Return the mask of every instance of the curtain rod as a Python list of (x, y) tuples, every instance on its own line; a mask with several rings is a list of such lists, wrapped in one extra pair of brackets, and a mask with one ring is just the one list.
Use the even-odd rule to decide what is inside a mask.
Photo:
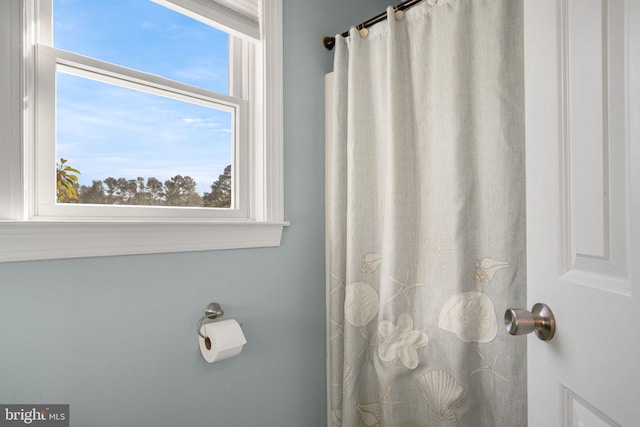
[[(355, 27), (360, 30), (370, 27), (375, 24), (383, 21), (387, 19), (387, 12), (385, 11), (374, 17), (369, 19)], [(408, 0), (401, 3), (393, 8), (397, 11), (402, 11), (418, 3), (423, 0)], [(322, 36), (322, 42), (325, 48), (330, 51), (334, 48), (335, 44), (335, 37), (331, 36)], [(341, 34), (344, 38), (349, 36), (349, 29)]]

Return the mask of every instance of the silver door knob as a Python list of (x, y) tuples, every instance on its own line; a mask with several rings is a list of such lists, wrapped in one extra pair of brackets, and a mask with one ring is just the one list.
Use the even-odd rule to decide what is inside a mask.
[(508, 333), (512, 335), (525, 335), (534, 331), (538, 338), (544, 341), (548, 341), (552, 339), (555, 333), (556, 328), (556, 324), (554, 316), (551, 310), (546, 304), (540, 303), (536, 303), (532, 308), (531, 312), (521, 309), (507, 309), (504, 318), (505, 326)]

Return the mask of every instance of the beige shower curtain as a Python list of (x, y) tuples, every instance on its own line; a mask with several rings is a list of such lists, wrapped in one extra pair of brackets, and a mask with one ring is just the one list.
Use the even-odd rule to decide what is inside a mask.
[(526, 425), (526, 338), (507, 336), (501, 318), (508, 307), (525, 307), (524, 164), (522, 0), (440, 0), (433, 6), (424, 1), (401, 14), (389, 7), (387, 20), (370, 28), (366, 38), (353, 28), (348, 39), (337, 35), (331, 103), (327, 109), (332, 131), (327, 135), (327, 314), (329, 426), (429, 426), (514, 427)]

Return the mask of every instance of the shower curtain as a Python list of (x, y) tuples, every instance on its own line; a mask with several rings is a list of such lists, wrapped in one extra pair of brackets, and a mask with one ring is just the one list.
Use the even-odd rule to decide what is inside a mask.
[(526, 425), (526, 338), (508, 336), (503, 326), (503, 312), (510, 307), (525, 307), (524, 164), (522, 0), (439, 0), (420, 3), (402, 13), (388, 7), (387, 20), (371, 27), (366, 35), (352, 28), (349, 37), (336, 36), (332, 104), (327, 108), (331, 131), (327, 136), (327, 270), (328, 422), (329, 426), (431, 426), (514, 427)]

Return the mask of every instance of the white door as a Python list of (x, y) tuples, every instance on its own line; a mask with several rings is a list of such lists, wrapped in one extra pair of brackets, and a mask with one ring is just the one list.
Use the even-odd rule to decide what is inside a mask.
[(525, 0), (525, 75), (527, 168), (528, 310), (536, 302), (546, 303), (554, 312), (557, 325), (556, 336), (549, 342), (540, 341), (533, 334), (528, 336), (529, 427), (565, 427), (640, 426), (640, 0)]

